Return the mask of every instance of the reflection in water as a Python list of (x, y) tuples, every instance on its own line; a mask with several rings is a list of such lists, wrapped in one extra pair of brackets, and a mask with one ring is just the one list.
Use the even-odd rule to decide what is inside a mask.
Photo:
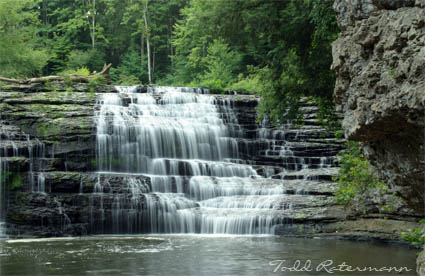
[[(332, 240), (310, 239), (293, 239), (271, 236), (159, 235), (152, 236), (132, 236), (118, 237), (98, 236), (83, 238), (1, 241), (0, 246), (0, 275), (330, 275), (325, 271), (314, 271), (320, 263), (331, 259), (335, 265), (345, 263), (354, 267), (406, 267), (412, 271), (400, 273), (403, 275), (415, 275), (415, 250), (400, 246), (377, 243), (364, 243)], [(298, 259), (303, 264), (310, 259), (312, 264), (310, 272), (298, 272), (282, 271), (283, 266), (292, 267)], [(382, 272), (356, 273), (344, 273), (337, 271), (332, 275), (390, 275), (395, 273)], [(277, 269), (277, 260), (285, 260), (284, 264)]]

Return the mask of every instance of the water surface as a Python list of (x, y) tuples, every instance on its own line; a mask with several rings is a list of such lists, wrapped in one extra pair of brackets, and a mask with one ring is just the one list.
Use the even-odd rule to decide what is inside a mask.
[[(149, 235), (147, 236), (97, 236), (81, 238), (70, 238), (0, 241), (0, 275), (215, 275), (357, 275), (415, 275), (415, 255), (417, 251), (398, 245), (390, 245), (376, 242), (370, 243), (320, 239), (299, 239), (274, 236), (160, 235)], [(331, 274), (324, 268), (320, 269), (320, 264), (329, 260), (333, 262), (327, 269), (345, 263), (352, 266), (381, 268), (386, 267), (405, 267), (412, 271), (397, 274), (389, 271), (360, 273), (335, 271)], [(293, 268), (300, 259), (299, 271), (307, 261), (311, 261), (310, 271), (291, 272), (283, 267)], [(280, 260), (286, 260), (279, 267)]]

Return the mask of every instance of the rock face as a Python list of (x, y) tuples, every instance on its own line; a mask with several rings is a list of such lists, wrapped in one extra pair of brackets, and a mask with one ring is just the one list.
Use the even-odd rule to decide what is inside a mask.
[(424, 216), (425, 150), (424, 145), (425, 107), (425, 0), (335, 0), (334, 6), (341, 31), (339, 37), (333, 44), (333, 67), (337, 76), (334, 97), (338, 109), (344, 113), (343, 125), (347, 139), (363, 142), (364, 151), (376, 169), (378, 175), (395, 188), (400, 196), (420, 215)]
[(425, 251), (423, 251), (419, 253), (417, 260), (417, 274), (420, 276), (424, 276), (425, 274)]

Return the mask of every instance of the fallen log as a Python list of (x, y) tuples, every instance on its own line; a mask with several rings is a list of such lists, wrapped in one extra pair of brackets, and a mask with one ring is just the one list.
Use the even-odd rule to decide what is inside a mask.
[(53, 81), (64, 81), (65, 79), (69, 79), (74, 82), (89, 82), (90, 79), (92, 79), (97, 76), (104, 76), (106, 80), (110, 81), (109, 72), (110, 67), (111, 68), (112, 64), (108, 64), (107, 66), (106, 63), (101, 71), (102, 72), (97, 73), (95, 72), (87, 76), (72, 74), (69, 75), (65, 77), (66, 76), (47, 76), (35, 78), (31, 78), (20, 80), (21, 79), (16, 79), (0, 77), (0, 81), (11, 83), (20, 84), (43, 83)]

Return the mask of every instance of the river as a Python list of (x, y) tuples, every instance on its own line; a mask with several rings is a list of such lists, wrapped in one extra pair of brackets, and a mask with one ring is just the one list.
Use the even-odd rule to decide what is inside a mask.
[[(104, 236), (92, 236), (80, 238), (65, 238), (6, 240), (0, 241), (0, 275), (201, 275), (393, 275), (415, 275), (415, 255), (417, 251), (400, 245), (377, 242), (356, 242), (341, 240), (290, 238), (261, 235), (254, 236), (222, 235), (184, 235)], [(382, 270), (391, 267), (404, 270), (399, 274), (387, 271), (375, 272), (342, 272), (349, 265), (352, 269), (369, 267)], [(346, 266), (341, 266), (345, 262)]]

